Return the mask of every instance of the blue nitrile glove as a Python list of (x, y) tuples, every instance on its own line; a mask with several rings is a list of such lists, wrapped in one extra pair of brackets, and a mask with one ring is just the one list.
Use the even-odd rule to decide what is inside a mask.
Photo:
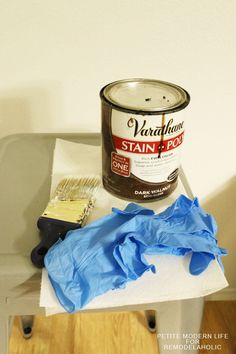
[(155, 267), (148, 264), (143, 254), (163, 254), (184, 255), (193, 251), (190, 263), (190, 272), (195, 275), (201, 273), (213, 258), (227, 254), (225, 250), (218, 247), (215, 237), (216, 229), (216, 224), (213, 218), (202, 210), (196, 198), (192, 201), (181, 195), (173, 205), (157, 216), (152, 211), (130, 203), (124, 211), (113, 208), (113, 213), (81, 229), (69, 232), (64, 241), (60, 241), (50, 249), (46, 256), (45, 263), (51, 281), (59, 300), (68, 312), (74, 312), (85, 305), (96, 296), (114, 288), (124, 287), (127, 282), (138, 278), (146, 271), (150, 269), (155, 273)]
[[(215, 237), (217, 229), (216, 223), (213, 217), (205, 213), (199, 204), (196, 198), (192, 201), (184, 196), (180, 196), (172, 206), (168, 208), (163, 212), (157, 215), (144, 219), (138, 216), (135, 218), (136, 222), (136, 231), (130, 231), (126, 236), (123, 243), (115, 246), (114, 254), (120, 266), (124, 263), (127, 270), (133, 267), (132, 263), (136, 256), (137, 252), (137, 247), (139, 247), (141, 254), (164, 254), (183, 255), (192, 252), (189, 270), (192, 275), (197, 275), (204, 271), (212, 260), (216, 257), (222, 267), (219, 257), (227, 254), (227, 251), (217, 246), (217, 241)], [(130, 230), (129, 224), (125, 227)]]
[[(139, 214), (146, 215), (154, 215), (154, 211), (142, 207), (131, 202), (124, 211), (119, 210), (114, 207), (113, 212), (82, 228), (67, 233), (64, 241), (58, 240), (49, 250), (45, 258), (45, 266), (47, 270), (52, 284), (58, 298), (63, 307), (69, 312), (74, 312), (82, 307), (96, 296), (109, 290), (121, 287), (125, 287), (127, 281), (127, 277), (117, 263), (113, 255), (113, 251), (118, 239), (124, 235), (125, 231), (122, 226)], [(144, 271), (151, 267), (147, 265)]]

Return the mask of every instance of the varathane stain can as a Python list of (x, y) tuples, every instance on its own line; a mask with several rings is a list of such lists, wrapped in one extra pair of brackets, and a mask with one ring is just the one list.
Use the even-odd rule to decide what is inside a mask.
[(102, 102), (102, 148), (103, 180), (104, 188), (115, 196), (125, 199), (140, 202), (155, 200), (168, 196), (177, 186), (178, 174), (178, 168), (180, 164), (180, 155), (184, 134), (184, 127), (183, 110), (189, 103), (190, 97), (186, 90), (172, 83), (149, 79), (127, 79), (111, 83), (102, 88), (100, 95)]

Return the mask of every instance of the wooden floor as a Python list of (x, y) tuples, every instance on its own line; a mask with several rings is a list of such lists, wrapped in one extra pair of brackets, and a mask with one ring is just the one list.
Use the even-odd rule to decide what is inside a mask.
[[(158, 354), (157, 347), (156, 335), (151, 333), (146, 329), (144, 317), (141, 312), (133, 312), (131, 313), (103, 313), (70, 315), (64, 314), (49, 317), (37, 316), (35, 322), (34, 333), (31, 339), (26, 340), (22, 338), (19, 328), (17, 319), (15, 320), (10, 343), (10, 354)], [(229, 339), (225, 339), (215, 338), (202, 340), (201, 345), (221, 345), (221, 350), (215, 350), (207, 348), (199, 353), (204, 354), (209, 353), (228, 354), (236, 354), (236, 302), (229, 301), (227, 302), (207, 302), (205, 306), (204, 317), (202, 332), (214, 336), (226, 333)]]
[[(221, 345), (221, 349), (209, 350), (203, 350), (199, 353), (204, 354), (208, 353), (229, 354), (236, 354), (236, 301), (226, 301), (216, 302), (210, 301), (205, 303), (205, 307), (202, 332), (203, 333), (212, 334), (213, 339), (204, 339), (201, 344), (217, 346), (217, 345)], [(224, 333), (227, 338), (213, 338), (215, 337), (223, 335)]]

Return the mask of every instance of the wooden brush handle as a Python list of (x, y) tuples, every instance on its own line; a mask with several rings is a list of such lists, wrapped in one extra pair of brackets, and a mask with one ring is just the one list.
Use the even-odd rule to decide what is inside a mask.
[(80, 227), (79, 224), (62, 221), (43, 217), (40, 217), (37, 223), (38, 228), (41, 232), (42, 238), (41, 242), (31, 251), (31, 260), (34, 265), (39, 268), (44, 268), (44, 258), (47, 252), (51, 246), (57, 242), (59, 238), (64, 239), (66, 234), (70, 230), (72, 230)]

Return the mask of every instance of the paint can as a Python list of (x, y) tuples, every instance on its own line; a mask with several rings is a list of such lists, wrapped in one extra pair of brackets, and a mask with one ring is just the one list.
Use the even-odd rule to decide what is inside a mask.
[(184, 134), (184, 127), (183, 110), (189, 103), (190, 97), (187, 91), (180, 86), (167, 82), (149, 79), (127, 79), (112, 82), (101, 89), (100, 94), (102, 105), (102, 159), (103, 181), (104, 188), (117, 197), (138, 202), (151, 201), (166, 197), (176, 188), (178, 180), (178, 171)]

